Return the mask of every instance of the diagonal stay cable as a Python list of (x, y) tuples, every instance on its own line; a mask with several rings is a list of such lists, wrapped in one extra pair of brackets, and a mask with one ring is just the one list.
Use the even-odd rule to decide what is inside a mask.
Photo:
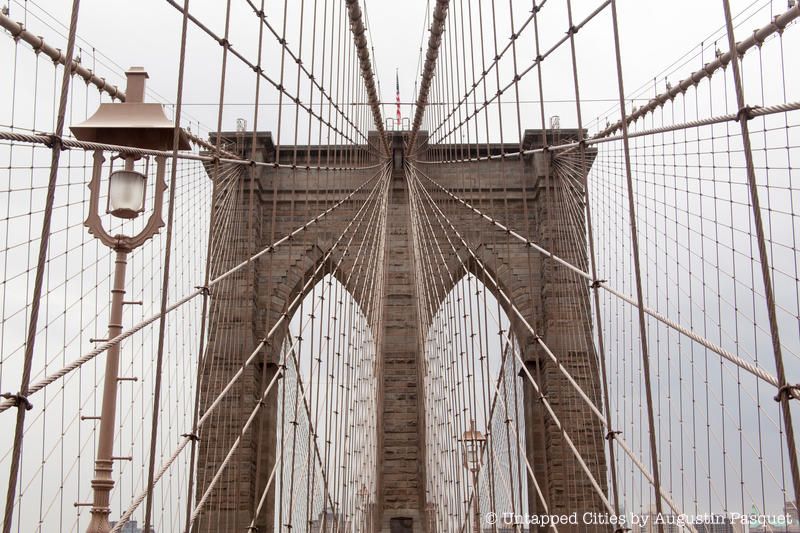
[[(366, 186), (386, 171), (380, 170), (341, 200), (335, 204), (286, 235), (247, 259), (211, 280), (207, 286), (202, 286), (167, 307), (164, 314), (169, 313), (197, 297), (207, 292), (213, 287), (261, 257), (273, 252), (275, 248), (291, 240), (297, 235), (307, 230), (349, 200)], [(30, 396), (39, 391), (78, 368), (95, 357), (159, 319), (163, 314), (159, 312), (142, 321), (115, 337), (101, 344), (95, 348), (61, 369), (31, 385), (29, 392)], [(4, 400), (0, 405), (0, 413), (14, 406), (14, 400)]]
[[(416, 171), (436, 187), (466, 208), (472, 211), (478, 216), (505, 232), (512, 237), (544, 255), (589, 281), (592, 288), (602, 288), (618, 298), (634, 306), (638, 306), (636, 299), (610, 286), (606, 280), (594, 280), (589, 273), (561, 258), (488, 215), (482, 212), (467, 202), (439, 184), (414, 166)], [(758, 378), (778, 388), (780, 383), (777, 378), (765, 370), (747, 361), (651, 308), (643, 306), (643, 311), (650, 316), (691, 339)], [(794, 398), (800, 399), (800, 388), (796, 385), (790, 388), (790, 392)]]
[[(450, 239), (442, 220), (446, 221), (451, 231), (478, 266), (485, 274), (485, 278), (493, 285), (502, 299), (508, 304), (515, 314), (542, 346), (546, 348), (545, 344), (521, 313), (500, 287), (498, 282), (488, 273), (483, 263), (464, 239), (425, 188), (418, 184), (418, 177), (409, 164), (410, 172), (406, 174), (411, 178), (409, 182), (410, 190), (413, 186), (415, 194), (421, 194), (415, 188), (420, 187), (424, 197), (433, 210), (441, 229), (445, 233), (454, 253), (458, 255), (456, 248)], [(613, 514), (614, 510), (607, 498), (603, 489), (586, 463), (574, 442), (557, 416), (549, 401), (540, 389), (537, 383), (533, 380), (532, 384), (536, 392), (554, 424), (561, 433), (567, 445), (570, 449), (579, 465), (586, 475), (596, 493), (609, 513)]]
[[(317, 166), (258, 161), (250, 159), (242, 159), (232, 154), (228, 157), (219, 157), (215, 155), (205, 155), (200, 153), (180, 152), (176, 155), (177, 159), (200, 161), (214, 163), (226, 163), (237, 165), (310, 171), (311, 170), (342, 171), (362, 170), (378, 168), (380, 163), (361, 167), (337, 167), (318, 165)], [(173, 152), (167, 151), (137, 148), (128, 146), (82, 141), (63, 137), (61, 144), (64, 149), (75, 148), (90, 150), (101, 150), (117, 152), (121, 154), (140, 156), (163, 156), (173, 158)], [(42, 144), (48, 146), (52, 144), (55, 137), (51, 134), (25, 134), (0, 130), (0, 140)], [(210, 144), (209, 152), (216, 152), (216, 148)], [(228, 152), (220, 151), (223, 155)]]
[[(345, 132), (336, 127), (313, 110), (311, 106), (302, 102), (298, 96), (291, 94), (281, 82), (274, 79), (266, 74), (265, 70), (258, 65), (254, 64), (240, 52), (233, 48), (231, 44), (219, 36), (195, 16), (190, 13), (186, 13), (187, 18), (199, 29), (205, 33), (212, 39), (222, 46), (228, 48), (230, 54), (240, 60), (242, 63), (255, 72), (281, 94), (284, 95), (298, 105), (306, 112), (315, 117), (321, 123), (327, 126), (333, 131), (341, 135), (352, 144), (357, 144), (355, 140), (346, 135)], [(180, 13), (184, 15), (184, 8), (178, 3), (173, 0), (164, 0)], [(262, 12), (257, 15), (262, 18), (267, 16)]]
[[(731, 61), (732, 49), (720, 54), (714, 60), (704, 65), (702, 69), (696, 71), (670, 89), (653, 98), (644, 105), (627, 115), (625, 119), (625, 124), (631, 124), (644, 117), (680, 95), (684, 94), (690, 87), (696, 86), (704, 79), (711, 78), (713, 74), (720, 70), (724, 70)], [(800, 3), (790, 3), (789, 9), (783, 13), (774, 17), (768, 24), (754, 31), (745, 39), (735, 44), (735, 49), (738, 56), (742, 57), (749, 50), (755, 47), (761, 47), (767, 38), (776, 33), (781, 33), (791, 23), (800, 16)], [(598, 133), (593, 138), (604, 138), (621, 129), (623, 124), (621, 119)]]
[[(492, 60), (488, 67), (483, 70), (478, 78), (473, 80), (469, 88), (461, 99), (453, 106), (440, 123), (429, 135), (433, 135), (439, 131), (444, 125), (446, 121), (455, 115), (467, 103), (469, 99), (485, 79), (494, 69), (498, 67), (499, 63), (508, 51), (513, 49), (515, 43), (522, 35), (525, 29), (530, 26), (535, 17), (535, 13), (541, 10), (547, 0), (543, 0), (531, 10), (530, 14), (523, 22), (517, 31), (512, 32), (508, 42)], [(464, 124), (464, 122), (460, 122), (457, 128)], [(453, 134), (453, 131), (448, 132)]]
[[(441, 226), (439, 217), (443, 217), (450, 229), (483, 272), (486, 278), (524, 326), (534, 337), (536, 341), (576, 391), (602, 425), (609, 431), (608, 436), (616, 440), (652, 485), (653, 481), (652, 475), (623, 439), (609, 428), (605, 418), (597, 407), (569, 373), (543, 340), (536, 334), (534, 329), (505, 293), (497, 281), (486, 269), (482, 262), (445, 215), (425, 188), (421, 187), (428, 201), (438, 213), (437, 220)], [(519, 361), (524, 372), (529, 381), (541, 398), (552, 419), (562, 432), (568, 445), (572, 450), (577, 460), (589, 477), (596, 490), (611, 513), (615, 512), (603, 494), (581, 456), (553, 411), (546, 397), (542, 394), (538, 385), (515, 348), (507, 332), (503, 332), (504, 339), (512, 345), (512, 350)], [(662, 487), (658, 488), (661, 496), (675, 513), (682, 514), (677, 504), (668, 492)], [(448, 242), (455, 253), (455, 247), (446, 234)], [(691, 532), (696, 533), (692, 525), (687, 524)], [(410, 173), (417, 182), (416, 172)], [(445, 231), (444, 225), (441, 230)]]
[[(347, 124), (355, 130), (363, 140), (367, 140), (367, 138), (358, 126), (354, 124), (350, 116), (346, 115), (342, 109), (341, 105), (332, 99), (331, 91), (326, 90), (324, 86), (313, 74), (306, 66), (300, 55), (302, 50), (302, 36), (298, 47), (299, 51), (296, 53), (288, 46), (288, 42), (281, 36), (272, 24), (268, 21), (267, 17), (255, 4), (252, 0), (245, 0), (252, 10), (255, 15), (260, 19), (265, 27), (275, 38), (285, 51), (291, 61), (298, 65), (298, 75), (301, 71), (309, 81), (325, 98), (329, 102), (330, 106), (338, 112)], [(295, 105), (299, 111), (301, 102), (295, 101)], [(312, 103), (309, 101), (308, 107), (312, 108)], [(224, 47), (228, 49), (229, 45)]]
[[(79, 76), (88, 84), (95, 86), (98, 90), (121, 102), (126, 101), (126, 94), (115, 85), (108, 83), (105, 78), (98, 75), (75, 60), (70, 59), (59, 49), (47, 44), (43, 38), (36, 35), (5, 15), (0, 14), (0, 26), (9, 32), (14, 39), (22, 40), (30, 45), (36, 53), (43, 53), (56, 63), (66, 66), (69, 62), (71, 72)], [(221, 161), (241, 164), (311, 170), (310, 166), (305, 167), (244, 159), (233, 153), (223, 150), (185, 129), (181, 129), (181, 134), (193, 143), (200, 147), (217, 154), (217, 158), (192, 154), (177, 154), (180, 159), (193, 159), (216, 162)], [(189, 20), (198, 25), (222, 45), (251, 68), (255, 69), (276, 88), (309, 113), (309, 117), (314, 117), (329, 127), (333, 128), (329, 121), (325, 121), (320, 114), (314, 113), (310, 104), (307, 106), (291, 95), (279, 84), (277, 84), (238, 53), (234, 51), (226, 39), (219, 37), (202, 25), (193, 15), (189, 14)], [(128, 147), (112, 147), (95, 143), (83, 144), (71, 139), (63, 139), (63, 147), (83, 147), (89, 149), (101, 148), (139, 155), (147, 155), (142, 151)], [(0, 132), (0, 135), (11, 135), (16, 137), (0, 137), (5, 140), (14, 140), (22, 142), (36, 142), (47, 144), (52, 142), (51, 135), (27, 136), (20, 136), (15, 132)], [(181, 12), (183, 8), (174, 2), (169, 2)], [(321, 92), (330, 99), (323, 87), (317, 84)], [(344, 133), (335, 128), (333, 129), (352, 142)], [(343, 114), (338, 105), (331, 103), (339, 112)], [(366, 138), (361, 131), (356, 128), (361, 137)], [(162, 155), (152, 151), (148, 155)], [(172, 152), (164, 152), (163, 155), (170, 156)], [(324, 170), (341, 170), (327, 167)], [(349, 118), (345, 116), (347, 122), (353, 125)], [(226, 159), (221, 159), (218, 155), (224, 155)], [(219, 141), (219, 131), (217, 137)]]
[[(56, 63), (65, 66), (69, 62), (71, 66), (71, 72), (79, 76), (88, 84), (95, 86), (100, 92), (104, 92), (112, 98), (122, 102), (126, 102), (126, 94), (117, 86), (109, 83), (105, 78), (100, 76), (95, 72), (82, 65), (77, 59), (68, 60), (66, 54), (61, 50), (50, 45), (41, 37), (28, 30), (21, 24), (14, 21), (5, 15), (0, 14), (0, 26), (9, 32), (14, 40), (21, 40), (29, 44), (37, 54), (43, 53)], [(191, 141), (206, 149), (216, 149), (213, 145), (195, 135), (187, 130), (182, 130), (182, 134)], [(221, 150), (225, 155), (231, 157), (239, 157), (234, 154)]]
[[(8, 477), (8, 484), (3, 523), (3, 533), (10, 533), (11, 530), (19, 471), (23, 452), (23, 435), (26, 412), (32, 408), (27, 396), (31, 395), (30, 378), (37, 336), (36, 334), (45, 275), (48, 250), (62, 145), (60, 141), (64, 129), (68, 98), (72, 81), (71, 72), (65, 69), (62, 76), (55, 128), (51, 150), (51, 157), (47, 190), (33, 289), (31, 295), (30, 313), (27, 323), (27, 332), (24, 357), (19, 388), (17, 394), (7, 401), (8, 407), (17, 406), (16, 422), (13, 439), (13, 452)], [(68, 39), (65, 62), (71, 61), (74, 51), (79, 14), (80, 0), (73, 0), (72, 4)]]
[(372, 112), (375, 125), (387, 154), (389, 153), (388, 143), (384, 129), (380, 105), (375, 83), (375, 77), (371, 63), (367, 40), (365, 35), (366, 31), (362, 17), (362, 12), (358, 0), (346, 0), (346, 4), (350, 21), (350, 27), (357, 50), (362, 75), (367, 92), (370, 106)]
[[(523, 155), (548, 152), (575, 153), (581, 144), (591, 146), (618, 141), (623, 138), (622, 134), (587, 138), (582, 141), (575, 141), (544, 147), (526, 149), (522, 151), (506, 152), (498, 154), (470, 157), (465, 157), (460, 159), (424, 160), (417, 160), (416, 163), (430, 165), (474, 162), (518, 158)], [(729, 113), (720, 115), (657, 127), (629, 132), (628, 138), (648, 137), (652, 135), (678, 131), (731, 122), (738, 122), (740, 114), (736, 113)], [(793, 101), (761, 107), (752, 107), (748, 109), (749, 117), (754, 118), (800, 110), (800, 101)]]
[[(602, 13), (610, 4), (612, 0), (604, 0), (597, 8), (588, 15), (579, 23), (571, 28), (557, 41), (547, 50), (542, 54), (534, 59), (532, 63), (515, 75), (513, 79), (500, 88), (490, 97), (477, 107), (460, 122), (456, 124), (448, 131), (440, 135), (440, 139), (445, 139), (471, 120), (473, 117), (477, 117), (480, 112), (487, 108), (504, 93), (510, 89), (529, 73), (542, 64), (546, 59), (552, 55), (565, 43), (569, 42), (569, 37), (577, 32), (585, 26), (598, 15)], [(433, 131), (438, 131), (444, 123), (442, 123)]]
[[(269, 340), (281, 326), (289, 318), (288, 313), (283, 313), (266, 335), (259, 343), (198, 420), (196, 427), (201, 428), (220, 404), (222, 400), (233, 387), (245, 370), (253, 361)], [(381, 183), (377, 183), (370, 192), (370, 198), (367, 198), (358, 211), (343, 230), (339, 237), (329, 249), (313, 274), (287, 308), (292, 308), (298, 303), (319, 271), (325, 267), (326, 261), (337, 247), (354, 223), (358, 220), (357, 228), (353, 232), (348, 242), (348, 247), (363, 220), (363, 216), (360, 215)], [(195, 436), (187, 433), (182, 439), (175, 451), (163, 465), (154, 478), (154, 485), (160, 480), (185, 447)], [(120, 531), (125, 522), (127, 522), (146, 496), (149, 491), (146, 489), (135, 498), (129, 508), (120, 518), (112, 533)], [(262, 395), (262, 400), (265, 398), (274, 382), (279, 378), (282, 372), (276, 372), (275, 376)], [(198, 511), (202, 507), (199, 501), (192, 514), (194, 520)], [(221, 464), (218, 474), (220, 474), (227, 462), (227, 460)], [(208, 486), (207, 492), (214, 488), (215, 481)], [(252, 414), (246, 423), (247, 428), (252, 421)], [(382, 174), (384, 182), (388, 174), (385, 170)], [(262, 402), (259, 402), (254, 410), (257, 411)]]
[[(717, 71), (725, 69), (730, 63), (731, 51), (721, 54), (702, 68), (693, 72), (667, 91), (656, 96), (626, 116), (626, 123), (631, 124), (648, 115), (686, 92), (689, 88), (698, 86), (702, 80), (712, 77)], [(736, 44), (737, 53), (741, 57), (751, 49), (759, 47), (773, 34), (781, 33), (800, 16), (800, 3), (797, 3), (782, 14), (775, 16), (770, 23), (752, 32), (750, 36)], [(739, 114), (726, 114), (718, 116), (629, 133), (627, 137), (631, 138), (727, 122), (738, 121)], [(586, 146), (623, 139), (621, 134), (613, 135), (622, 128), (622, 121), (618, 121), (583, 141)], [(754, 107), (749, 110), (752, 117), (762, 116), (800, 109), (800, 102), (788, 102), (764, 107)], [(511, 152), (495, 155), (479, 156), (472, 158), (465, 158), (457, 162), (475, 161), (519, 157), (521, 152)], [(496, 95), (479, 107), (463, 121), (441, 137), (446, 138), (495, 99)], [(549, 150), (565, 150), (577, 148), (581, 142), (571, 142), (549, 147)], [(523, 150), (521, 154), (541, 152), (542, 148)], [(424, 161), (429, 164), (456, 162), (454, 159), (444, 161)], [(430, 135), (433, 135), (445, 124), (441, 123)], [(500, 94), (512, 85), (513, 81), (499, 91)], [(546, 57), (556, 48), (552, 48), (542, 56)], [(556, 46), (560, 45), (566, 38), (562, 38)], [(527, 73), (528, 69), (518, 76), (520, 77)], [(568, 32), (567, 37), (576, 32)], [(537, 59), (533, 66), (542, 59)]]
[[(364, 220), (362, 213), (380, 187), (386, 187), (378, 182), (370, 192), (370, 197), (366, 199), (359, 210), (349, 222), (335, 242), (329, 249), (312, 274), (287, 308), (292, 309), (301, 300), (318, 273), (325, 267), (327, 261), (350, 230), (354, 223), (358, 220), (355, 228), (351, 234), (346, 247), (348, 249)], [(201, 427), (244, 373), (245, 368), (253, 362), (260, 351), (278, 330), (289, 318), (289, 314), (285, 311), (255, 348), (239, 370), (234, 375), (199, 420), (197, 426)], [(192, 522), (195, 519), (225, 468), (233, 453), (241, 441), (241, 437), (252, 422), (268, 393), (266, 390), (262, 396), (262, 401), (258, 402), (252, 413), (226, 458), (220, 466), (214, 478), (208, 486), (203, 496), (192, 513)], [(337, 268), (346, 256), (346, 252), (338, 260)], [(388, 172), (384, 172), (383, 181), (387, 181)], [(372, 215), (377, 210), (372, 207)]]
[(437, 0), (433, 15), (433, 22), (431, 25), (427, 51), (421, 79), (419, 92), (417, 98), (415, 114), (411, 133), (408, 144), (409, 148), (413, 150), (418, 132), (421, 126), (427, 105), (429, 93), (435, 70), (449, 5), (449, 0)]

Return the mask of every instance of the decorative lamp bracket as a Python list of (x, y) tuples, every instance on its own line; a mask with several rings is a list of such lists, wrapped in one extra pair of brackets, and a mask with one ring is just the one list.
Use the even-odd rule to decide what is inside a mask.
[(107, 160), (100, 149), (94, 151), (92, 177), (88, 187), (90, 191), (90, 199), (89, 212), (83, 226), (88, 227), (88, 232), (96, 237), (107, 246), (119, 251), (129, 252), (143, 244), (159, 232), (164, 225), (162, 217), (163, 197), (167, 187), (165, 179), (165, 156), (159, 155), (155, 157), (156, 165), (155, 190), (153, 206), (153, 210), (143, 229), (136, 236), (117, 235), (113, 236), (107, 232), (103, 226), (99, 211), (100, 186), (103, 163)]

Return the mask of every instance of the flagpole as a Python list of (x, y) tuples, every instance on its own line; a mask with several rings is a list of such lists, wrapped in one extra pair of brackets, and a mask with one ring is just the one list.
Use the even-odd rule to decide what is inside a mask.
[(400, 99), (399, 76), (399, 68), (396, 68), (396, 118), (398, 126), (401, 127), (401, 107)]

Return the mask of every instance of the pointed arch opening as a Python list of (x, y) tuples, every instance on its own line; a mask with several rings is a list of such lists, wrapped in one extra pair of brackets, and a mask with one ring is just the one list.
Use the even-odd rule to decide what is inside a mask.
[(429, 497), (428, 519), (435, 530), (452, 530), (467, 526), (479, 517), (481, 529), (493, 527), (485, 519), (485, 513), (499, 509), (521, 514), (528, 513), (528, 466), (526, 461), (524, 391), (521, 379), (523, 356), (520, 341), (505, 309), (478, 276), (467, 271), (436, 305), (423, 336), (424, 366), (423, 376), (426, 429), (427, 482)]
[(376, 377), (377, 351), (376, 337), (368, 317), (374, 311), (360, 307), (359, 300), (346, 286), (359, 287), (332, 269), (327, 269), (294, 308), (280, 347), (278, 366), (281, 372), (277, 393), (275, 425), (274, 498), (274, 529), (291, 524), (303, 530), (318, 531), (347, 530), (362, 531), (367, 529), (375, 498), (377, 444), (376, 437)]

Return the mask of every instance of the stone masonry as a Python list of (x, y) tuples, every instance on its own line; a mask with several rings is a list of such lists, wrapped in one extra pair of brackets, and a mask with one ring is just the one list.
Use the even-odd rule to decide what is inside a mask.
[[(381, 314), (360, 301), (374, 332), (380, 331), (378, 391), (378, 448), (374, 521), (376, 533), (394, 531), (427, 532), (426, 507), (424, 416), (420, 405), (422, 376), (419, 337), (427, 330), (417, 317), (409, 205), (400, 134), (392, 133), (395, 153), (387, 212), (386, 275)], [(417, 165), (420, 171), (465, 200), (570, 262), (586, 267), (581, 180), (569, 179), (564, 169), (576, 167), (577, 155), (534, 154), (523, 159), (442, 164), (423, 161), (514, 151), (519, 145), (451, 145), (426, 152)], [(206, 406), (254, 349), (256, 344), (284, 313), (293, 314), (293, 302), (358, 206), (354, 203), (343, 205), (335, 215), (255, 262), (212, 293), (209, 343), (202, 374), (201, 407)], [(591, 337), (591, 318), (587, 283), (465, 210), (449, 209), (453, 222), (520, 312), (597, 405), (601, 405), (598, 365)], [(276, 356), (286, 330), (280, 327), (255, 365), (251, 366), (203, 429), (198, 454), (198, 496), (203, 493), (234, 439), (243, 439), (194, 530), (201, 532), (245, 531), (276, 459), (277, 400), (269, 394), (252, 430), (241, 436), (239, 431), (261, 393), (276, 371)], [(235, 178), (236, 208), (227, 218), (222, 231), (226, 250), (211, 268), (220, 273), (307, 221), (365, 181), (375, 169), (341, 172), (243, 167)], [(551, 512), (601, 510), (597, 496), (526, 377), (525, 388), (525, 450)], [(528, 331), (506, 306), (530, 370), (601, 487), (606, 487), (604, 433), (585, 405)], [(377, 163), (363, 147), (284, 147), (277, 153), (269, 133), (256, 138), (259, 160), (338, 165), (348, 162), (362, 166)], [(464, 276), (461, 261), (477, 274), (478, 268), (465, 249), (457, 251), (462, 261), (451, 252), (446, 258), (454, 279)], [(341, 257), (334, 253), (321, 270), (345, 282), (353, 260), (345, 255), (338, 270), (333, 267)], [(272, 496), (256, 525), (259, 532), (273, 531)], [(528, 130), (523, 139), (524, 148), (541, 146), (541, 132)], [(528, 491), (530, 513), (544, 510), (531, 484)], [(352, 283), (346, 287), (357, 300), (363, 292)], [(574, 138), (576, 131), (561, 130), (561, 138)], [(249, 138), (241, 149), (250, 154)], [(449, 248), (442, 234), (442, 251)], [(354, 238), (364, 238), (366, 228)], [(588, 171), (591, 156), (583, 164)]]

